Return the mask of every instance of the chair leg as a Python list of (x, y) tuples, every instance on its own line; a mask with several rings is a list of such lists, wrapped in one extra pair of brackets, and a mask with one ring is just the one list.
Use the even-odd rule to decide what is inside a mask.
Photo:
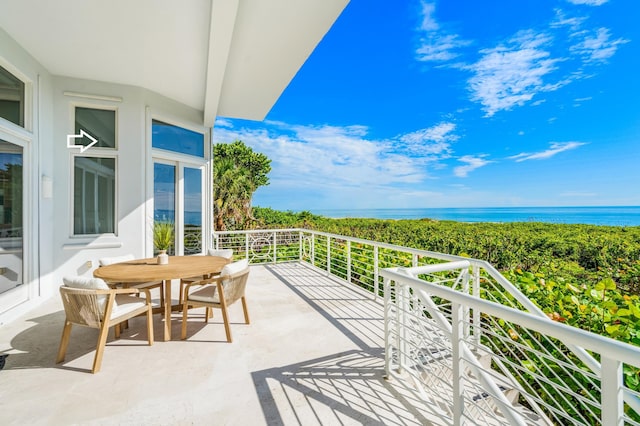
[(184, 340), (186, 339), (187, 329), (187, 321), (188, 305), (187, 303), (183, 303), (182, 308), (183, 312), (182, 325), (181, 335), (181, 339)]
[(224, 322), (227, 340), (230, 344), (232, 342), (232, 338), (231, 334), (229, 321), (226, 306), (222, 304), (221, 309), (222, 313)]
[(205, 323), (208, 323), (209, 318), (212, 318), (213, 316), (213, 312), (211, 307), (206, 307), (205, 310)]
[(97, 373), (100, 369), (102, 361), (104, 349), (106, 345), (107, 338), (109, 329), (109, 324), (104, 322), (100, 330), (98, 342), (92, 370), (92, 373)]
[(185, 284), (183, 280), (181, 278), (180, 282), (179, 291), (179, 303), (177, 304), (182, 305), (183, 303), (183, 296)]
[(65, 323), (62, 334), (58, 353), (56, 363), (60, 363), (64, 361), (66, 353), (66, 351), (69, 341), (72, 324), (69, 320), (65, 320)]
[(246, 324), (250, 324), (250, 320), (247, 306), (246, 299), (243, 295), (241, 298), (244, 314)]
[(121, 323), (119, 323), (115, 325), (115, 339), (119, 339), (120, 338), (121, 330)]
[(150, 305), (147, 311), (147, 324), (148, 338), (149, 346), (153, 345), (154, 341), (154, 337), (153, 318), (153, 310), (151, 306)]

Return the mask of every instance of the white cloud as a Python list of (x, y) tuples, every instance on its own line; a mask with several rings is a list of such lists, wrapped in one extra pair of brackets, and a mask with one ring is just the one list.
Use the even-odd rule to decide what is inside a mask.
[(467, 177), (469, 173), (479, 168), (487, 165), (493, 162), (484, 159), (485, 155), (475, 156), (469, 155), (465, 155), (457, 160), (465, 164), (454, 168), (454, 172), (455, 176), (460, 177)]
[(433, 155), (448, 156), (451, 150), (450, 147), (451, 143), (456, 141), (460, 137), (454, 131), (456, 127), (455, 123), (447, 122), (443, 122), (434, 126), (418, 130), (407, 134), (401, 135), (395, 139), (401, 143), (395, 145), (402, 150), (418, 156), (429, 156)]
[(572, 141), (573, 142), (552, 142), (549, 148), (543, 151), (538, 152), (534, 153), (521, 153), (513, 156), (507, 158), (517, 161), (515, 162), (521, 162), (529, 160), (538, 160), (547, 159), (552, 157), (562, 152), (575, 149), (581, 146), (585, 145), (585, 143)]
[(422, 17), (422, 21), (420, 29), (424, 31), (436, 31), (440, 28), (438, 24), (433, 16), (435, 12), (435, 3), (431, 3), (424, 1), (422, 3), (422, 11), (421, 9)]
[(470, 44), (470, 42), (465, 40), (461, 40), (458, 35), (452, 34), (447, 34), (443, 35), (437, 34), (431, 34), (421, 39), (421, 45), (416, 50), (418, 60), (425, 62), (447, 62), (461, 55), (455, 50)]
[(441, 30), (440, 25), (436, 20), (434, 16), (435, 12), (435, 3), (423, 1), (421, 12), (422, 17), (420, 26), (418, 29), (422, 34), (420, 40), (420, 44), (416, 49), (416, 59), (423, 62), (446, 62), (452, 60), (460, 55), (457, 50), (470, 44), (470, 42), (462, 39), (457, 35)]
[(582, 41), (570, 47), (571, 51), (583, 57), (584, 63), (604, 62), (615, 54), (619, 45), (623, 44), (629, 41), (621, 38), (614, 40), (610, 40), (610, 31), (606, 28), (599, 28), (597, 31), (589, 33), (585, 32), (586, 35)]
[(556, 63), (561, 59), (552, 59), (546, 47), (552, 41), (548, 35), (531, 31), (521, 31), (506, 43), (493, 48), (480, 50), (482, 56), (479, 61), (467, 68), (475, 74), (468, 81), (468, 86), (471, 93), (471, 99), (482, 104), (488, 118), (500, 110), (509, 110), (515, 106), (520, 106), (531, 100), (539, 92), (555, 90), (561, 86), (545, 84), (543, 78), (557, 69)]
[(576, 5), (584, 5), (595, 6), (599, 6), (608, 2), (608, 0), (567, 0), (568, 2), (573, 4)]
[(218, 127), (231, 128), (233, 127), (233, 125), (232, 121), (227, 119), (218, 117), (215, 122), (215, 127), (218, 128)]
[(590, 96), (586, 97), (576, 98), (575, 97), (574, 102), (583, 102), (587, 101), (592, 100), (592, 97)]
[(579, 16), (568, 17), (563, 10), (559, 9), (555, 9), (556, 14), (555, 19), (551, 22), (550, 26), (553, 28), (557, 28), (567, 26), (572, 30), (577, 31), (588, 18), (583, 16)]
[(342, 191), (346, 188), (365, 188), (372, 185), (414, 185), (431, 178), (430, 171), (442, 167), (437, 163), (450, 157), (450, 144), (459, 137), (454, 134), (455, 124), (444, 123), (386, 140), (377, 140), (369, 137), (367, 126), (314, 126), (291, 125), (279, 122), (267, 122), (263, 129), (218, 127), (214, 128), (214, 143), (227, 142), (239, 139), (256, 151), (264, 153), (272, 160), (271, 182), (282, 187), (304, 187), (313, 192)]

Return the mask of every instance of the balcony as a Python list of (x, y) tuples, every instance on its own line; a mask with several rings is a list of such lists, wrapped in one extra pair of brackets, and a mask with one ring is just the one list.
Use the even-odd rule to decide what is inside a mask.
[[(233, 344), (226, 343), (219, 313), (205, 327), (202, 310), (194, 310), (190, 317), (187, 341), (156, 342), (152, 347), (146, 346), (145, 319), (134, 319), (120, 340), (109, 340), (100, 374), (88, 374), (98, 333), (88, 329), (74, 329), (65, 364), (54, 364), (64, 317), (59, 299), (54, 298), (25, 317), (0, 329), (0, 353), (8, 355), (0, 382), (1, 418), (17, 424), (33, 423), (54, 424), (80, 423), (169, 424), (445, 424), (640, 424), (637, 418), (639, 394), (623, 384), (622, 367), (640, 367), (640, 349), (552, 322), (485, 262), (305, 230), (281, 230), (216, 234), (216, 244), (248, 258), (253, 263), (247, 292), (252, 325), (244, 325), (241, 306), (231, 306)], [(162, 316), (154, 317), (156, 337), (162, 334)], [(173, 334), (179, 336), (180, 320), (175, 320)]]

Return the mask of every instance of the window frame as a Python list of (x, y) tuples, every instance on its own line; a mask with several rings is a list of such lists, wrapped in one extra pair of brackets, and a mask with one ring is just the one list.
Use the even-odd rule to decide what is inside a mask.
[[(173, 164), (176, 168), (176, 215), (175, 219), (176, 229), (176, 253), (183, 254), (183, 243), (180, 237), (184, 234), (184, 219), (183, 215), (184, 205), (184, 167), (202, 169), (202, 254), (210, 244), (212, 236), (206, 230), (211, 228), (211, 220), (206, 213), (212, 211), (211, 180), (211, 164), (212, 152), (211, 129), (159, 112), (147, 107), (146, 116), (147, 139), (146, 143), (147, 151), (147, 192), (146, 215), (146, 227), (149, 231), (146, 236), (146, 244), (145, 253), (149, 256), (153, 256), (153, 237), (152, 233), (154, 221), (154, 163)], [(153, 124), (154, 120), (189, 130), (203, 135), (204, 153), (203, 157), (153, 147)]]
[(0, 66), (13, 76), (24, 84), (23, 103), (22, 102), (23, 127), (0, 116), (0, 126), (5, 131), (14, 134), (20, 138), (29, 140), (33, 139), (33, 131), (34, 101), (33, 97), (34, 89), (34, 82), (10, 63), (6, 61), (0, 56)]
[[(109, 236), (118, 236), (118, 201), (118, 159), (117, 155), (87, 155), (86, 151), (83, 153), (76, 153), (72, 154), (72, 162), (71, 166), (72, 170), (70, 182), (71, 186), (70, 192), (71, 196), (71, 215), (70, 213), (72, 238), (79, 238), (92, 237), (104, 235)], [(75, 234), (75, 187), (76, 169), (75, 165), (78, 158), (87, 158), (110, 159), (114, 160), (113, 212), (113, 232), (84, 233), (80, 234)], [(94, 194), (94, 199), (97, 199), (98, 193), (99, 180), (97, 178), (94, 182), (94, 186), (96, 190)], [(97, 173), (95, 176), (100, 176)]]
[[(101, 110), (114, 111), (114, 133), (115, 137), (114, 144), (115, 148), (93, 146), (81, 153), (79, 149), (69, 149), (69, 156), (70, 160), (69, 167), (70, 171), (69, 188), (69, 238), (74, 240), (91, 239), (102, 236), (111, 237), (117, 237), (119, 225), (119, 196), (120, 192), (119, 185), (119, 109), (117, 106), (86, 102), (69, 102), (70, 111), (69, 115), (70, 119), (70, 135), (75, 134), (75, 125), (76, 121), (75, 116), (76, 108), (92, 109)], [(87, 233), (79, 234), (75, 234), (75, 190), (76, 168), (75, 166), (77, 157), (101, 158), (108, 159), (114, 159), (113, 221), (113, 232)]]

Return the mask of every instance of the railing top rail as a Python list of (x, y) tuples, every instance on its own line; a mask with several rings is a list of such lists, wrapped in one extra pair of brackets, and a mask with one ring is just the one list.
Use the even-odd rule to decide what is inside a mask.
[(236, 234), (250, 234), (270, 232), (300, 232), (313, 234), (337, 239), (346, 240), (357, 243), (375, 246), (382, 248), (435, 258), (448, 261), (464, 260), (484, 267), (489, 264), (483, 260), (430, 251), (402, 246), (354, 237), (301, 228), (284, 228), (282, 229), (268, 229), (237, 231), (215, 231), (213, 235)]
[(571, 343), (609, 358), (619, 360), (627, 364), (640, 368), (640, 348), (603, 336), (574, 327), (553, 321), (496, 303), (474, 297), (470, 295), (456, 291), (444, 286), (439, 286), (410, 276), (404, 273), (398, 268), (390, 268), (379, 271), (382, 277), (398, 282), (405, 283), (425, 290), (434, 295), (501, 318), (547, 335), (567, 343)]

